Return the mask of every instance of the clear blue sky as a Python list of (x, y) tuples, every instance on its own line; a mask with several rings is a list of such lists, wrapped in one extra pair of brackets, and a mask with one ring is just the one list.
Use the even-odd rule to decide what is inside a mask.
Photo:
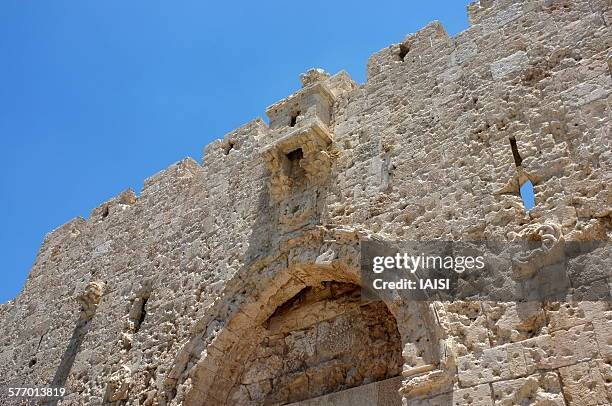
[(139, 194), (144, 179), (188, 155), (200, 161), (204, 145), (264, 113), (265, 108), (299, 88), (298, 75), (311, 67), (321, 67), (333, 73), (345, 68), (356, 81), (363, 83), (368, 56), (438, 18), (451, 36), (467, 28), (466, 0), (399, 1), (246, 1), (240, 2), (125, 0), (72, 1), (50, 0), (45, 1), (3, 0), (0, 4), (0, 178), (0, 273), (0, 303), (15, 297), (23, 285), (44, 235), (77, 215), (87, 217), (91, 209), (130, 186)]

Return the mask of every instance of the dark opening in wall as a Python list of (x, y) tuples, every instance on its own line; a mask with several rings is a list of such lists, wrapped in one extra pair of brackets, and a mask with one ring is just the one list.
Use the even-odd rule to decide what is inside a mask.
[(292, 151), (286, 154), (286, 157), (292, 162), (298, 161), (303, 158), (303, 152), (301, 148), (299, 148), (297, 149)]
[(522, 159), (520, 155), (518, 150), (516, 138), (512, 135), (509, 139), (512, 151), (515, 164), (518, 168), (522, 163)]
[(224, 154), (227, 155), (228, 155), (230, 151), (234, 148), (235, 144), (235, 142), (230, 140), (231, 141), (228, 141), (224, 147)]
[(286, 156), (289, 162), (289, 175), (292, 179), (297, 180), (302, 179), (305, 173), (300, 163), (303, 158), (303, 150), (300, 148), (298, 148), (286, 154)]
[(140, 301), (140, 308), (138, 313), (138, 317), (135, 321), (134, 328), (135, 328), (135, 332), (138, 332), (141, 326), (145, 319), (147, 313), (146, 308), (148, 297), (143, 297), (139, 299)]
[(297, 118), (300, 114), (300, 111), (297, 111), (291, 115), (290, 122), (290, 127), (294, 127), (295, 126), (297, 122)]
[(107, 206), (105, 206), (102, 211), (102, 219), (106, 219), (104, 218), (108, 217), (109, 213), (109, 207)]
[(527, 181), (523, 183), (520, 187), (520, 195), (524, 206), (526, 210), (531, 210), (535, 205), (535, 196), (534, 189), (533, 185), (531, 181), (527, 180)]
[(402, 61), (404, 61), (405, 57), (408, 53), (410, 51), (410, 47), (406, 44), (402, 43), (400, 46), (399, 56)]
[[(362, 301), (360, 286), (348, 283), (326, 281), (314, 286), (306, 287), (286, 302), (279, 305), (271, 316), (258, 329), (258, 336), (244, 337), (243, 340), (254, 340), (247, 351), (237, 354), (242, 345), (235, 345), (226, 353), (227, 363), (218, 367), (220, 371), (232, 365), (240, 370), (240, 377), (265, 377), (257, 391), (248, 392), (252, 381), (238, 378), (228, 385), (221, 378), (212, 384), (221, 390), (218, 396), (233, 400), (222, 404), (233, 405), (246, 404), (235, 399), (242, 399), (231, 395), (241, 393), (250, 393), (251, 405), (284, 405), (316, 398), (328, 394), (400, 376), (404, 361), (402, 354), (402, 343), (396, 319), (382, 301)], [(391, 405), (401, 404), (385, 393), (385, 401), (363, 402), (352, 396), (356, 404)], [(326, 405), (350, 403), (317, 400), (303, 403)], [(389, 386), (388, 392), (392, 394), (398, 390)], [(348, 399), (341, 395), (337, 399)]]

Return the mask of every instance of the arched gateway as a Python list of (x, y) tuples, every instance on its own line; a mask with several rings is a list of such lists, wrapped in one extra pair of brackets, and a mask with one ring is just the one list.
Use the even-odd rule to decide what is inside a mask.
[[(444, 332), (433, 303), (402, 303), (400, 298), (390, 301), (364, 300), (360, 294), (360, 241), (372, 237), (364, 232), (336, 228), (314, 227), (302, 231), (281, 242), (273, 253), (236, 273), (214, 305), (206, 313), (210, 316), (199, 321), (191, 340), (181, 350), (166, 380), (166, 402), (196, 406), (205, 405), (279, 405), (292, 403), (402, 375), (406, 378), (400, 391), (405, 396), (418, 395), (421, 390), (431, 391), (447, 382), (452, 369), (444, 342)], [(398, 398), (399, 381), (391, 396)]]

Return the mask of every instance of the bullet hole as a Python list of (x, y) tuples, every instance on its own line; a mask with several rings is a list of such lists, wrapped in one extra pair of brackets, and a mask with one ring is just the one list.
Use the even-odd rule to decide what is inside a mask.
[(102, 212), (102, 219), (104, 219), (108, 217), (109, 213), (109, 206), (107, 205), (103, 207)]
[(228, 141), (224, 147), (224, 154), (227, 155), (228, 155), (230, 151), (234, 148), (235, 144), (235, 142), (230, 140), (231, 141)]
[(404, 61), (406, 56), (410, 50), (410, 47), (406, 44), (402, 43), (401, 45), (400, 43), (399, 57), (401, 61)]
[(509, 139), (514, 160), (516, 167), (520, 167), (522, 164), (522, 159), (518, 150), (516, 138), (512, 135)]
[(300, 111), (297, 111), (291, 115), (290, 120), (290, 127), (294, 127), (296, 125), (298, 116), (300, 115)]

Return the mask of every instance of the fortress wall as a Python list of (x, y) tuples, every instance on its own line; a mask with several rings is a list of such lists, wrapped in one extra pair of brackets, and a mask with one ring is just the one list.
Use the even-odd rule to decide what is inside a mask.
[[(400, 45), (394, 45), (373, 56), (370, 61), (368, 83), (348, 97), (338, 114), (336, 132), (338, 147), (356, 145), (337, 164), (351, 166), (337, 175), (352, 186), (358, 182), (381, 185), (381, 178), (391, 178), (384, 193), (372, 193), (375, 189), (344, 188), (334, 204), (343, 212), (345, 194), (353, 194), (352, 202), (364, 207), (363, 212), (352, 213), (346, 223), (371, 217), (368, 227), (390, 229), (391, 234), (428, 238), (447, 235), (480, 238), (485, 235), (502, 237), (527, 221), (516, 187), (509, 185), (517, 173), (508, 140), (512, 136), (517, 139), (526, 176), (536, 185), (538, 206), (532, 213), (533, 217), (566, 218), (566, 225), (577, 221), (574, 204), (584, 192), (564, 190), (559, 186), (564, 177), (575, 177), (566, 184), (577, 185), (579, 176), (589, 190), (602, 192), (599, 202), (610, 198), (603, 190), (605, 171), (596, 166), (587, 169), (580, 155), (604, 155), (608, 125), (610, 74), (605, 62), (609, 43), (604, 39), (609, 31), (598, 12), (592, 12), (588, 2), (575, 2), (569, 9), (557, 8), (518, 13), (499, 30), (489, 32), (481, 25), (473, 26), (450, 41), (446, 39), (436, 22), (404, 41), (430, 44), (425, 38), (432, 38), (430, 52), (407, 53), (403, 62), (399, 59)], [(584, 109), (592, 110), (598, 118), (586, 123)], [(479, 17), (482, 25), (503, 11), (495, 9), (496, 13)], [(377, 220), (367, 213), (373, 206), (381, 213)], [(404, 209), (408, 201), (414, 212), (410, 216)], [(577, 104), (590, 107), (570, 108)], [(580, 88), (586, 93), (577, 97)], [(359, 136), (368, 141), (359, 143)], [(452, 207), (461, 207), (460, 214)]]
[[(552, 221), (560, 224), (567, 239), (608, 239), (610, 227), (610, 105), (612, 84), (609, 51), (611, 47), (610, 4), (605, 1), (482, 1), (469, 7), (471, 27), (451, 39), (437, 21), (370, 57), (366, 84), (355, 86), (344, 72), (326, 80), (336, 98), (330, 124), (334, 136), (330, 179), (317, 189), (316, 217), (309, 224), (345, 225), (400, 239), (508, 239), (527, 225)], [(190, 157), (147, 179), (139, 197), (129, 190), (95, 208), (87, 220), (76, 218), (46, 236), (22, 294), (0, 308), (0, 384), (42, 385), (62, 378), (72, 394), (66, 404), (98, 404), (124, 395), (142, 405), (161, 397), (169, 372), (192, 337), (226, 321), (222, 319), (202, 325), (215, 301), (231, 279), (239, 302), (241, 271), (263, 259), (290, 233), (282, 228), (278, 207), (269, 194), (270, 172), (261, 156), (261, 149), (278, 140), (284, 130), (271, 131), (259, 118), (207, 146), (202, 167)], [(497, 378), (475, 378), (472, 371), (488, 368), (474, 364), (482, 354), (513, 350), (520, 340), (525, 348), (536, 348), (552, 335), (529, 339), (512, 324), (518, 311), (512, 304), (475, 310), (476, 317), (460, 307), (447, 309), (466, 325), (455, 332), (473, 330), (476, 337), (491, 337), (483, 347), (473, 335), (459, 339), (461, 363), (470, 369), (458, 375), (459, 390), (494, 392), (513, 391), (511, 383), (535, 373), (534, 368), (511, 372), (499, 383)], [(583, 317), (556, 327), (558, 340), (579, 340), (587, 349), (599, 347), (599, 356), (588, 354), (568, 364), (550, 363), (537, 384), (545, 390), (547, 383), (584, 366), (578, 360), (598, 364), (609, 354), (605, 321), (593, 331), (594, 320), (605, 320), (608, 309), (594, 308)], [(535, 185), (537, 207), (526, 215), (516, 185), (529, 178)], [(508, 137), (515, 137), (524, 163), (516, 168)], [(563, 309), (540, 310), (553, 323), (567, 317)], [(502, 314), (507, 326), (490, 325), (488, 321)], [(103, 282), (103, 293), (99, 298), (89, 282)], [(178, 385), (175, 403), (189, 386)], [(129, 396), (122, 393), (122, 384), (129, 386)]]
[[(87, 220), (75, 219), (47, 236), (22, 294), (4, 307), (3, 343), (11, 349), (2, 351), (2, 381), (43, 385), (52, 381), (78, 323), (80, 306), (74, 299), (83, 292), (89, 282), (101, 281), (105, 284), (104, 297), (97, 308), (70, 369), (69, 386), (102, 399), (107, 382), (95, 378), (108, 375), (113, 366), (129, 363), (125, 354), (138, 354), (139, 362), (145, 364), (155, 357), (152, 366), (139, 372), (138, 380), (149, 385), (148, 375), (171, 362), (179, 346), (228, 278), (235, 272), (252, 244), (253, 223), (260, 212), (265, 183), (263, 167), (257, 151), (259, 138), (264, 137), (268, 127), (260, 120), (255, 120), (209, 146), (203, 167), (188, 158), (147, 179), (138, 198), (129, 190), (95, 208)], [(141, 299), (148, 295), (146, 323), (139, 335), (130, 323)], [(231, 139), (235, 149), (227, 151), (226, 146)], [(38, 360), (32, 369), (27, 366), (32, 359)]]

